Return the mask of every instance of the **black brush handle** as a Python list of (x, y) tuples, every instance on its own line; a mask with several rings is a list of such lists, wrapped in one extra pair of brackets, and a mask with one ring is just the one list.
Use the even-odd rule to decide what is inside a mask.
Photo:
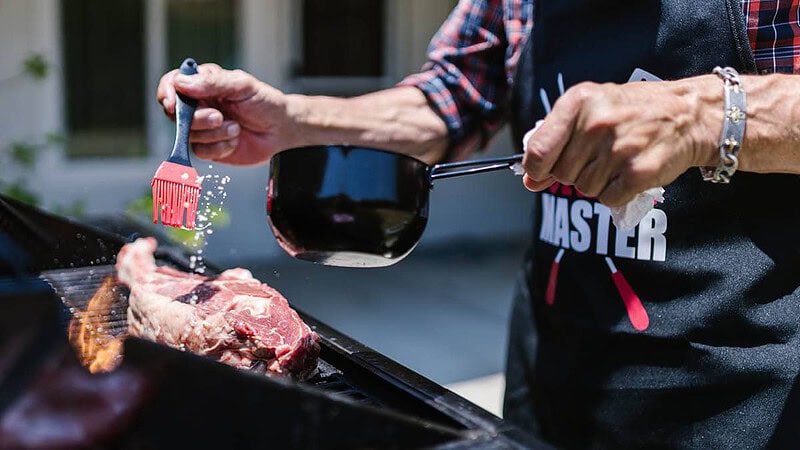
[[(176, 137), (174, 145), (168, 161), (186, 166), (191, 166), (189, 155), (190, 144), (189, 139), (190, 130), (193, 118), (198, 102), (194, 99), (177, 92), (176, 107)], [(198, 73), (197, 68), (197, 64), (194, 59), (188, 58), (180, 65), (180, 73), (186, 75), (194, 75)]]

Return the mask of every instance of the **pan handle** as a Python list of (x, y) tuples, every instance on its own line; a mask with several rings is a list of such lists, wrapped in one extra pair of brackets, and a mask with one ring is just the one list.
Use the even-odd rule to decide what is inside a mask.
[[(438, 164), (433, 166), (430, 171), (430, 179), (433, 180), (486, 172), (510, 168), (515, 164), (523, 160), (523, 154), (519, 154), (512, 156), (459, 162)], [(454, 169), (462, 169), (460, 170), (452, 170)]]

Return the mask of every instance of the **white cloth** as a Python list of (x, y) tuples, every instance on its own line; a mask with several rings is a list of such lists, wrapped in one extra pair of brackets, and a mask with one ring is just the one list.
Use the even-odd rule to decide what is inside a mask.
[(636, 227), (641, 221), (654, 207), (656, 202), (663, 202), (665, 190), (661, 187), (655, 187), (647, 190), (636, 195), (633, 199), (623, 206), (619, 207), (609, 208), (613, 222), (617, 228), (622, 231), (627, 231)]

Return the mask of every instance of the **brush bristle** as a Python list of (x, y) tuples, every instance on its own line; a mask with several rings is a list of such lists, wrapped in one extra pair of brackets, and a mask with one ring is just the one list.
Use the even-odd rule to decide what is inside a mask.
[(153, 203), (153, 222), (157, 224), (160, 215), (162, 224), (174, 227), (184, 227), (192, 230), (195, 226), (196, 216), (201, 186), (201, 182), (195, 169), (190, 167), (165, 161), (161, 164), (152, 181)]

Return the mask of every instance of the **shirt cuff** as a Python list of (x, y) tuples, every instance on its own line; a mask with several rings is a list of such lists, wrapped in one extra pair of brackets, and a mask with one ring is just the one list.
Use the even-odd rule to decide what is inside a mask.
[(469, 124), (459, 110), (452, 94), (434, 71), (429, 71), (411, 75), (399, 82), (396, 86), (412, 86), (421, 90), (425, 95), (434, 111), (441, 117), (447, 127), (449, 140), (449, 147), (445, 157), (446, 161), (454, 161), (466, 159), (470, 154), (483, 145), (483, 139), (479, 130), (470, 130)]

